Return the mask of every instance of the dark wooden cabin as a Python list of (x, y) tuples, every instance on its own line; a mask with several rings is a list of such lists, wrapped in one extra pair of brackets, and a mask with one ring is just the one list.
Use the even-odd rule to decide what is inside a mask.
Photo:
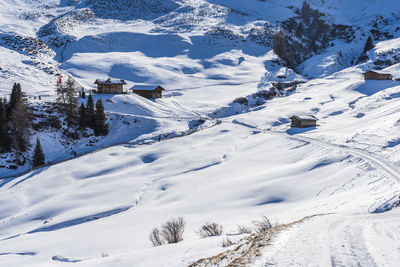
[(135, 85), (135, 86), (131, 88), (131, 90), (132, 92), (141, 96), (149, 99), (152, 98), (162, 98), (162, 91), (165, 90), (162, 86), (152, 85)]
[(394, 77), (390, 74), (382, 73), (378, 73), (374, 71), (368, 71), (364, 73), (364, 79), (367, 80), (392, 80), (393, 78)]
[(97, 84), (97, 93), (102, 94), (120, 94), (124, 93), (123, 88), (124, 84), (125, 86), (126, 84), (125, 80), (119, 79), (113, 79), (109, 78), (106, 80), (97, 79), (94, 83), (95, 84)]
[(303, 128), (312, 127), (316, 127), (318, 119), (315, 117), (311, 115), (295, 115), (289, 118), (292, 120), (291, 127)]

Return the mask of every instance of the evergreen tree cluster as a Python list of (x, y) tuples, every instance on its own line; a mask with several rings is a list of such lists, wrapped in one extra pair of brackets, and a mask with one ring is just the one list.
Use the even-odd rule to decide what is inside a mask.
[(17, 152), (25, 152), (27, 149), (29, 142), (28, 142), (30, 122), (30, 116), (27, 110), (21, 86), (19, 83), (15, 83), (13, 86), (9, 102), (8, 103), (6, 98), (0, 101), (0, 153), (10, 152), (13, 147)]
[[(278, 54), (290, 67), (294, 68), (307, 59), (333, 45), (333, 41), (339, 39), (349, 43), (353, 41), (355, 37), (355, 31), (352, 26), (337, 24), (331, 24), (325, 14), (316, 9), (313, 9), (307, 1), (303, 1), (302, 6), (295, 10), (296, 16), (286, 19), (288, 20), (283, 21), (281, 26), (284, 33), (285, 40), (285, 46), (279, 45), (276, 47), (284, 47), (285, 54), (282, 56)], [(274, 38), (274, 52), (276, 44), (283, 44), (282, 33), (278, 33)]]
[[(14, 83), (9, 100), (5, 99), (0, 100), (0, 153), (4, 153), (14, 151), (15, 153), (15, 164), (24, 164), (26, 161), (23, 152), (27, 151), (29, 144), (29, 137), (30, 131), (29, 131), (31, 124), (31, 116), (26, 105), (21, 86), (19, 83)], [(44, 164), (44, 154), (38, 139), (32, 162), (35, 167)]]
[[(25, 101), (20, 83), (14, 83), (9, 101), (6, 99), (0, 99), (0, 153), (4, 153), (13, 151), (16, 157), (15, 162), (18, 164), (23, 164), (26, 162), (24, 154), (27, 150), (29, 146), (29, 139), (31, 123), (31, 115)], [(104, 107), (101, 98), (94, 103), (92, 95), (89, 95), (86, 106), (82, 103), (78, 111), (78, 103), (76, 95), (75, 83), (71, 77), (65, 84), (59, 84), (57, 90), (58, 96), (57, 103), (66, 117), (66, 121), (69, 127), (72, 127), (78, 123), (81, 129), (91, 128), (96, 136), (103, 136), (107, 135), (109, 126), (106, 122), (107, 119), (104, 111)], [(31, 161), (34, 167), (45, 165), (45, 156), (39, 139), (37, 139), (33, 155)]]
[(108, 134), (108, 130), (109, 126), (106, 122), (106, 116), (104, 111), (104, 107), (101, 99), (98, 99), (95, 106), (92, 95), (89, 95), (86, 104), (86, 106), (82, 103), (79, 109), (79, 125), (81, 129), (89, 128), (93, 129), (96, 136), (104, 136)]

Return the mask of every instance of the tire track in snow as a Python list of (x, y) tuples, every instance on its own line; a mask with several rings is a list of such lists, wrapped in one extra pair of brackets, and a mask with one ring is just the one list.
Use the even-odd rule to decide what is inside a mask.
[(332, 266), (372, 266), (377, 266), (377, 265), (373, 257), (369, 252), (365, 242), (363, 231), (363, 227), (358, 220), (353, 217), (350, 220), (346, 219), (340, 218), (329, 225), (328, 232), (329, 250)]
[[(288, 230), (286, 234), (289, 238), (278, 238), (275, 244), (268, 248), (269, 252), (263, 258), (259, 263), (253, 266), (292, 266), (317, 267), (321, 266), (344, 267), (351, 266), (374, 267), (379, 266), (377, 257), (371, 253), (369, 249), (368, 242), (371, 236), (366, 235), (366, 230), (368, 225), (377, 218), (370, 215), (357, 215), (353, 216), (341, 215), (330, 216), (314, 218), (310, 221), (298, 225), (294, 228)], [(372, 237), (380, 234), (378, 233), (373, 233)]]

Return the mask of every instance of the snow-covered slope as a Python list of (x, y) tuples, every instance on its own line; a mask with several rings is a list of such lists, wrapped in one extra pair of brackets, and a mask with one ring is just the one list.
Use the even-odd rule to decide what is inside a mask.
[[(354, 40), (349, 43), (342, 39), (334, 39), (329, 48), (315, 53), (297, 68), (300, 74), (285, 66), (271, 50), (272, 38), (280, 23), (296, 16), (301, 3), (292, 1), (224, 0), (138, 1), (49, 1), (7, 0), (0, 2), (0, 93), (7, 94), (14, 82), (20, 82), (29, 96), (41, 95), (46, 102), (54, 99), (55, 73), (69, 73), (86, 89), (92, 88), (94, 79), (108, 77), (126, 79), (130, 88), (135, 84), (160, 84), (166, 88), (164, 98), (150, 101), (133, 94), (94, 96), (103, 100), (110, 124), (110, 135), (98, 140), (96, 147), (87, 146), (87, 139), (66, 148), (55, 143), (61, 137), (44, 132), (39, 133), (47, 158), (55, 161), (72, 157), (71, 148), (80, 154), (103, 148), (99, 151), (35, 170), (23, 175), (0, 180), (0, 266), (50, 266), (54, 265), (101, 266), (187, 266), (201, 258), (209, 257), (234, 247), (222, 248), (222, 240), (228, 238), (235, 242), (246, 236), (237, 232), (237, 225), (251, 226), (252, 221), (265, 214), (275, 223), (289, 223), (309, 215), (324, 214), (305, 221), (277, 235), (253, 264), (257, 266), (328, 266), (332, 265), (397, 266), (400, 232), (396, 224), (399, 218), (397, 209), (381, 214), (397, 205), (400, 192), (400, 107), (400, 83), (396, 81), (364, 81), (362, 73), (373, 68), (400, 78), (398, 14), (399, 1), (309, 1), (313, 9), (318, 8), (330, 24), (342, 24), (354, 28)], [(178, 215), (186, 220), (184, 242), (153, 248), (148, 238), (151, 229)], [(295, 114), (309, 114), (318, 117), (318, 128), (291, 130), (288, 117)], [(300, 81), (291, 90), (259, 102), (250, 97), (267, 92), (274, 84)], [(224, 226), (224, 235), (201, 239), (195, 232), (209, 220)], [(370, 32), (381, 41), (368, 54), (367, 62), (354, 65)], [(121, 4), (133, 4), (119, 13)]]
[[(3, 180), (1, 187), (2, 215), (1, 246), (7, 250), (1, 259), (5, 264), (39, 265), (56, 261), (77, 261), (78, 266), (156, 266), (184, 266), (199, 258), (213, 255), (221, 251), (221, 237), (199, 238), (195, 232), (205, 221), (215, 221), (222, 224), (227, 234), (236, 234), (236, 224), (249, 224), (263, 213), (278, 222), (289, 222), (305, 216), (320, 213), (344, 214), (354, 222), (365, 219), (352, 215), (382, 211), (396, 203), (400, 190), (398, 159), (391, 157), (399, 149), (394, 146), (385, 148), (384, 144), (400, 136), (396, 133), (398, 116), (398, 99), (378, 101), (383, 97), (393, 94), (398, 86), (394, 86), (372, 94), (366, 92), (359, 69), (352, 68), (327, 78), (305, 83), (291, 96), (272, 100), (260, 109), (225, 119), (222, 124), (195, 134), (149, 145), (135, 146), (116, 146), (91, 155), (42, 169), (18, 178)], [(184, 243), (153, 248), (148, 240), (150, 230), (172, 216), (183, 216), (187, 222)], [(285, 121), (289, 115), (300, 111), (313, 113), (321, 119), (319, 128), (304, 132), (291, 130)], [(324, 229), (326, 220), (314, 219), (307, 229)], [(366, 250), (361, 247), (360, 252), (352, 251), (359, 258)], [(278, 254), (290, 253), (290, 249), (285, 247)], [(355, 116), (361, 112), (365, 114), (361, 119)], [(347, 239), (334, 239), (345, 244)], [(397, 230), (390, 230), (392, 234), (398, 236)], [(294, 243), (288, 237), (287, 246)], [(357, 242), (350, 236), (348, 242)], [(332, 219), (340, 222), (341, 216)], [(303, 244), (302, 249), (312, 249)], [(335, 261), (341, 255), (335, 254)], [(311, 230), (298, 230), (305, 233)], [(119, 102), (118, 96), (113, 102)], [(336, 253), (342, 250), (330, 250)]]

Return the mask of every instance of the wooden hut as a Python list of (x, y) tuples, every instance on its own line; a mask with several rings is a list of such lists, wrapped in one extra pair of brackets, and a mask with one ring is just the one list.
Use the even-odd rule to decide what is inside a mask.
[(130, 90), (134, 93), (146, 98), (150, 99), (151, 98), (162, 98), (162, 91), (165, 90), (162, 86), (152, 85), (134, 85)]
[(316, 127), (318, 119), (315, 117), (311, 115), (295, 115), (291, 117), (290, 116), (291, 122), (291, 127), (303, 128), (312, 127)]
[(367, 80), (392, 80), (393, 78), (391, 74), (383, 73), (378, 73), (374, 71), (368, 71), (364, 73), (364, 79)]
[(113, 79), (109, 78), (106, 80), (97, 79), (94, 83), (95, 84), (97, 84), (97, 93), (102, 94), (120, 94), (124, 93), (123, 88), (124, 84), (125, 86), (126, 84), (125, 80), (119, 79)]

